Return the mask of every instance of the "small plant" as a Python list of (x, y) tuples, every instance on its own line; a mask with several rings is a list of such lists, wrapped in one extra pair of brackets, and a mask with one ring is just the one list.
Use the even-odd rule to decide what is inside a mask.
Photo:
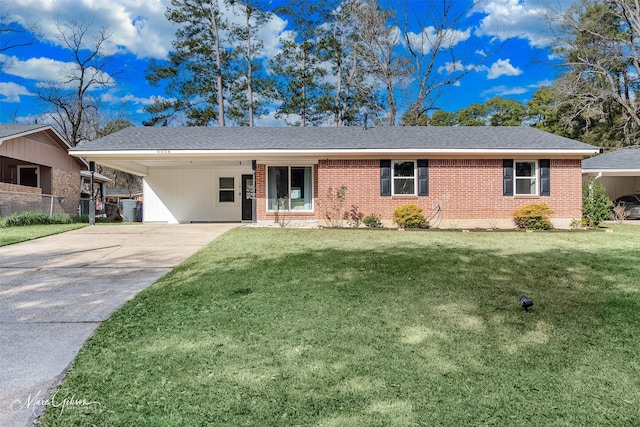
[(349, 226), (353, 228), (358, 228), (362, 222), (364, 217), (363, 213), (359, 211), (358, 205), (352, 205), (350, 211), (345, 211), (343, 217), (346, 221)]
[(401, 205), (396, 207), (393, 212), (393, 222), (403, 229), (408, 228), (422, 228), (429, 225), (428, 224), (425, 217), (422, 213), (422, 208), (415, 204), (409, 203), (410, 204)]
[(581, 219), (572, 219), (570, 223), (570, 229), (573, 230), (579, 230), (583, 228), (584, 228), (584, 221)]
[(375, 214), (376, 213), (372, 213), (362, 218), (362, 222), (366, 227), (373, 228), (381, 228), (382, 224), (379, 215)]
[(343, 209), (344, 201), (347, 189), (346, 185), (335, 190), (331, 187), (328, 188), (326, 195), (329, 202), (329, 206), (325, 213), (325, 222), (330, 227), (341, 227), (344, 216)]
[(619, 205), (614, 206), (611, 213), (611, 218), (616, 221), (620, 223), (624, 222), (627, 218), (628, 217), (628, 213), (625, 209), (625, 205), (621, 204), (617, 204)]
[(590, 228), (594, 228), (598, 226), (600, 222), (610, 218), (613, 205), (610, 199), (606, 196), (604, 186), (598, 181), (592, 179), (585, 183), (583, 187), (583, 204), (582, 202), (583, 217), (586, 225)]
[(516, 226), (521, 229), (534, 230), (548, 230), (553, 227), (549, 218), (554, 212), (546, 203), (534, 203), (526, 205), (515, 211), (512, 215)]
[(285, 227), (290, 224), (290, 219), (287, 215), (288, 211), (287, 211), (286, 207), (288, 203), (288, 197), (282, 197), (277, 200), (275, 212), (274, 214), (275, 218), (275, 222), (281, 227)]

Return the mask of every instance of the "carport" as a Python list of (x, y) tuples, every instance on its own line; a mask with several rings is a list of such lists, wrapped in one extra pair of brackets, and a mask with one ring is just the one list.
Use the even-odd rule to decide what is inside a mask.
[(603, 154), (583, 160), (582, 165), (583, 181), (585, 182), (590, 179), (596, 179), (603, 184), (606, 190), (606, 195), (613, 200), (625, 194), (640, 193), (640, 148), (625, 148)]

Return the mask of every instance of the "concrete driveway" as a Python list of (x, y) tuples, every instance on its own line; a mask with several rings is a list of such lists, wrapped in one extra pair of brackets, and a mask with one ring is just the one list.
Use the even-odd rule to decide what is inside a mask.
[(89, 227), (53, 236), (0, 248), (0, 426), (18, 427), (32, 425), (35, 419), (42, 411), (50, 389), (58, 384), (82, 345), (93, 333), (98, 325), (129, 299), (164, 275), (181, 262), (220, 235), (239, 224), (150, 225), (138, 224)]

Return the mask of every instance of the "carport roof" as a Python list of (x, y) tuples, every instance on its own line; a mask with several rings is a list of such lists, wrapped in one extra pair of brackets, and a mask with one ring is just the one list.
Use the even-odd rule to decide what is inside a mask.
[(593, 157), (583, 160), (582, 165), (583, 173), (602, 173), (606, 175), (627, 174), (640, 175), (640, 148), (628, 148), (621, 149)]
[(597, 152), (596, 147), (529, 127), (379, 127), (364, 129), (360, 127), (232, 127), (129, 127), (115, 133), (78, 146), (71, 150), (74, 154), (97, 152), (154, 151), (160, 150), (185, 151), (247, 151), (254, 150), (265, 151), (294, 150), (300, 152), (326, 150), (438, 150), (533, 150), (582, 152), (586, 155)]

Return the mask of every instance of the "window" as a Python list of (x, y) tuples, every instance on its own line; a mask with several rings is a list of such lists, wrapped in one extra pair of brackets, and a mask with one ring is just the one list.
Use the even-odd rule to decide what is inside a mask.
[(424, 196), (429, 196), (429, 159), (419, 159), (416, 161), (402, 161), (380, 160), (380, 196), (389, 197), (393, 195), (413, 195)]
[(415, 161), (393, 161), (393, 195), (416, 195), (416, 176)]
[(280, 210), (292, 210), (313, 211), (312, 200), (313, 196), (312, 183), (312, 166), (297, 167), (291, 166), (270, 166), (267, 171), (268, 175), (267, 180), (268, 183), (267, 194), (268, 203), (266, 208), (271, 211)]
[(20, 185), (34, 187), (40, 187), (39, 170), (39, 166), (29, 166), (17, 165), (18, 173), (18, 184)]
[(234, 202), (235, 191), (234, 178), (232, 177), (219, 177), (219, 202), (223, 203), (228, 202)]
[(537, 161), (514, 161), (515, 195), (538, 195), (537, 184), (538, 179), (537, 176)]

